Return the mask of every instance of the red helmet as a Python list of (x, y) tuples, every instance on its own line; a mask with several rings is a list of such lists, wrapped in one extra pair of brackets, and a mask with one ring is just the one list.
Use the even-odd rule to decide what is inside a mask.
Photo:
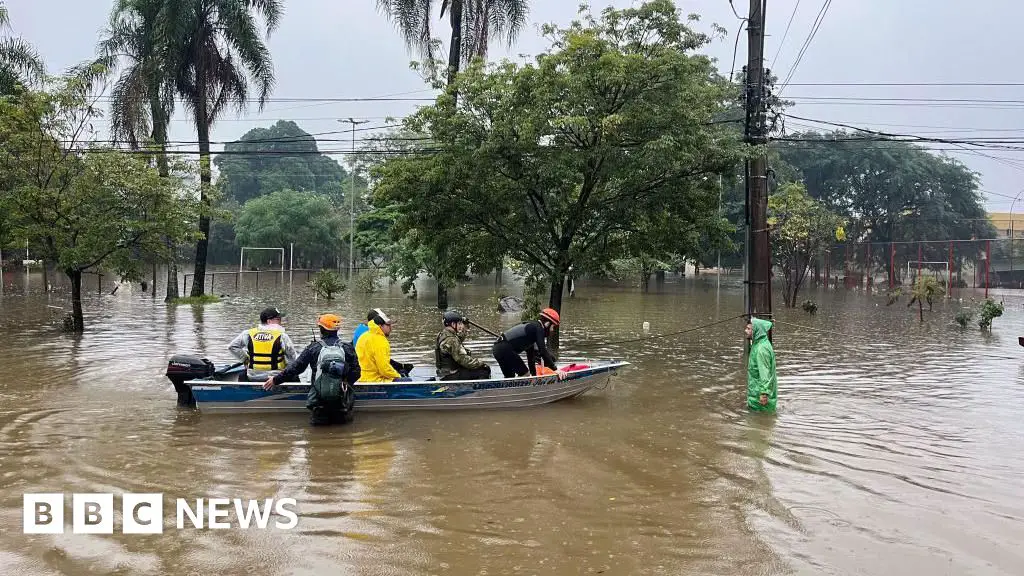
[(546, 319), (553, 323), (556, 327), (560, 325), (560, 318), (559, 313), (555, 310), (551, 308), (545, 308), (540, 312), (540, 316), (542, 319)]

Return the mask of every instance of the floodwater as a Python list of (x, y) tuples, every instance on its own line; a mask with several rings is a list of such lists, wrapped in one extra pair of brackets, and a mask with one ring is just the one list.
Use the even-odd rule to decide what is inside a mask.
[[(639, 337), (645, 319), (656, 335), (732, 317), (743, 309), (738, 277), (725, 277), (719, 293), (713, 275), (668, 282), (644, 294), (633, 288), (580, 284), (564, 311), (563, 355), (621, 356), (634, 364), (603, 389), (566, 402), (517, 411), (358, 414), (352, 426), (313, 430), (303, 415), (207, 416), (178, 410), (163, 371), (171, 353), (194, 350), (226, 362), (226, 343), (268, 304), (287, 310), (286, 325), (301, 346), (308, 342), (315, 315), (328, 309), (343, 314), (348, 332), (373, 304), (399, 319), (392, 338), (396, 356), (426, 366), (439, 321), (428, 284), (415, 302), (393, 290), (317, 303), (298, 279), (292, 288), (264, 279), (259, 287), (217, 286), (231, 297), (207, 308), (167, 307), (137, 289), (87, 297), (87, 333), (78, 339), (53, 332), (67, 294), (40, 295), (38, 277), (6, 276), (0, 312), (5, 352), (0, 388), (0, 573), (27, 576), (58, 574), (386, 575), (439, 574), (723, 574), (1023, 574), (1024, 566), (1023, 460), (1024, 352), (1016, 340), (1024, 331), (1023, 299), (1010, 296), (991, 337), (953, 325), (957, 302), (940, 302), (922, 325), (904, 303), (886, 308), (884, 296), (850, 292), (811, 292), (821, 307), (816, 316), (782, 309), (775, 335), (780, 378), (780, 412), (774, 417), (746, 413), (741, 320), (676, 337), (629, 344), (600, 343)], [(299, 521), (295, 530), (176, 530), (168, 502), (178, 498), (296, 498)], [(70, 534), (73, 492), (164, 493), (168, 526), (158, 535), (113, 535)], [(22, 534), (22, 497), (25, 492), (65, 492), (67, 534)], [(498, 327), (515, 321), (491, 311), (492, 280), (453, 289), (450, 301), (481, 324)], [(487, 347), (487, 337), (474, 331), (474, 343)]]

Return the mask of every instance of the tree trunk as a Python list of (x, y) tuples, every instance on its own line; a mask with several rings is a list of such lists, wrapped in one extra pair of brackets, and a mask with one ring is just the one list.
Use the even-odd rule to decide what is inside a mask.
[(446, 287), (441, 280), (438, 280), (437, 295), (437, 308), (441, 310), (446, 310), (448, 307), (448, 291)]
[(646, 293), (650, 291), (649, 290), (650, 272), (645, 270), (640, 272), (640, 284), (642, 293)]
[(918, 298), (919, 314), (919, 321), (923, 323), (923, 303), (920, 298)]
[(655, 280), (657, 284), (665, 284), (666, 274), (665, 270), (659, 270), (655, 272)]
[[(564, 288), (566, 276), (565, 272), (557, 272), (551, 283), (549, 302), (549, 307), (561, 313)], [(556, 351), (559, 347), (559, 327), (554, 327), (548, 339), (548, 346)]]
[(170, 302), (180, 297), (180, 293), (177, 284), (177, 280), (178, 270), (176, 262), (173, 256), (168, 263), (167, 280), (166, 294), (164, 301)]
[(65, 271), (71, 281), (72, 293), (72, 331), (76, 333), (80, 333), (84, 331), (84, 320), (82, 304), (82, 272), (79, 270)]
[(205, 94), (200, 88), (200, 105), (196, 111), (196, 122), (199, 145), (200, 159), (201, 205), (202, 213), (199, 219), (199, 229), (202, 235), (196, 245), (193, 284), (190, 295), (197, 298), (205, 293), (205, 280), (210, 229), (210, 221), (209, 212), (211, 205), (209, 190), (212, 180), (210, 161), (210, 151), (209, 128)]
[(699, 276), (700, 265), (699, 262), (695, 261), (694, 264), (694, 268), (695, 276)]
[(48, 273), (47, 269), (48, 263), (44, 259), (42, 267), (42, 277), (43, 289), (44, 293), (49, 293)]
[(454, 82), (456, 76), (459, 71), (461, 63), (463, 8), (463, 4), (462, 0), (452, 0), (449, 7), (450, 11), (451, 36), (449, 54), (447, 83), (450, 85)]

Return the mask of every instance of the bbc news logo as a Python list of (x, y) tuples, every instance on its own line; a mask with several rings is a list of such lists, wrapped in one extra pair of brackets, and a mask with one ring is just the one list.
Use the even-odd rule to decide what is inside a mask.
[[(289, 530), (297, 526), (296, 500), (291, 498), (254, 500), (219, 498), (198, 498), (193, 501), (179, 497), (175, 502), (175, 527), (181, 531), (188, 525), (197, 529), (266, 529), (272, 525), (279, 529)], [(113, 534), (116, 511), (113, 493), (74, 493), (71, 499), (72, 534)], [(121, 497), (121, 534), (162, 534), (165, 526), (163, 493), (123, 493)], [(65, 493), (33, 493), (23, 495), (23, 520), (24, 534), (64, 534)], [(271, 525), (271, 518), (277, 516), (276, 520)]]

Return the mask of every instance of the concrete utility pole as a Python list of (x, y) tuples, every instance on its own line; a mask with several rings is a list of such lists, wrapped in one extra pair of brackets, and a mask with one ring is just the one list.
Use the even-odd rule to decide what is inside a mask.
[[(771, 259), (767, 218), (768, 185), (766, 156), (761, 154), (746, 162), (746, 240), (749, 247), (747, 264), (747, 315), (771, 319)], [(764, 0), (750, 0), (748, 20), (748, 59), (745, 90), (746, 100), (745, 141), (753, 145), (763, 145), (767, 144), (765, 98), (766, 93), (763, 56), (764, 40)]]
[(350, 246), (349, 265), (349, 279), (353, 278), (354, 270), (354, 223), (355, 201), (355, 163), (354, 159), (355, 149), (355, 125), (368, 123), (368, 120), (356, 120), (352, 118), (343, 119), (338, 122), (347, 122), (351, 124), (352, 132), (352, 149), (353, 159), (350, 176), (350, 227), (349, 242)]

